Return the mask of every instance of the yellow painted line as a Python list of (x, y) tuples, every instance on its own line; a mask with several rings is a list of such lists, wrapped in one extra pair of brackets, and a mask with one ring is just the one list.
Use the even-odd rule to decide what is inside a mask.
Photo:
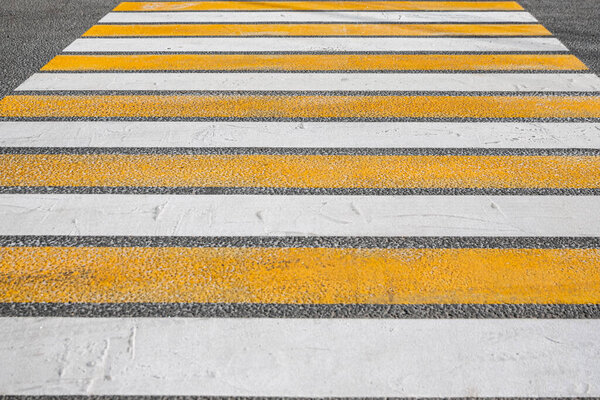
[(370, 55), (339, 54), (321, 55), (286, 54), (287, 55), (203, 54), (192, 54), (156, 55), (58, 55), (41, 69), (45, 71), (124, 70), (271, 70), (280, 71), (334, 70), (358, 70), (362, 71), (379, 70), (587, 70), (586, 66), (574, 56), (562, 54), (554, 55), (512, 54), (492, 55), (444, 55), (440, 54), (424, 55), (407, 54), (403, 55), (374, 54)]
[(524, 10), (517, 2), (511, 1), (193, 1), (185, 2), (122, 2), (113, 11), (173, 11), (244, 10), (284, 10), (288, 11), (297, 10), (331, 11), (370, 10), (435, 10), (439, 11), (452, 10)]
[(180, 117), (225, 118), (600, 118), (600, 96), (358, 96), (345, 95), (335, 96), (305, 95), (283, 96), (259, 95), (58, 95), (19, 95), (6, 97), (0, 101), (0, 116), (5, 117)]
[(552, 34), (541, 25), (534, 24), (390, 24), (165, 24), (161, 25), (95, 25), (82, 36), (114, 37), (129, 36), (273, 36), (443, 36), (548, 36)]
[(594, 156), (397, 156), (361, 155), (123, 155), (107, 154), (85, 155), (59, 154), (2, 154), (0, 158), (0, 186), (146, 186), (169, 187), (289, 187), (316, 188), (561, 188), (600, 188), (600, 157)]
[(155, 302), (331, 304), (342, 303), (376, 304), (465, 303), (493, 304), (498, 303), (584, 304), (600, 302), (600, 249), (367, 249), (311, 248), (119, 248), (0, 247), (0, 302)]

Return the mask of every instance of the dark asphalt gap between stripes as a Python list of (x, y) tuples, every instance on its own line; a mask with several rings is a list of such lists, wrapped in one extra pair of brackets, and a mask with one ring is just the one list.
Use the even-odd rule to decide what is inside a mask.
[[(518, 13), (529, 12), (526, 10), (467, 10), (385, 10), (338, 10), (334, 9), (328, 10), (291, 9), (261, 9), (247, 10), (225, 9), (215, 9), (211, 10), (170, 10), (152, 11), (155, 12), (163, 12), (183, 14), (188, 13), (212, 13), (216, 12), (221, 13), (236, 13), (240, 12), (249, 13), (270, 13), (287, 12), (300, 13), (309, 11), (313, 13), (349, 12), (354, 11), (358, 11), (366, 13), (379, 13), (383, 11), (393, 11), (405, 13), (429, 13), (452, 12), (469, 12), (484, 13), (507, 12), (520, 12)], [(110, 13), (127, 14), (135, 14), (146, 11), (134, 10), (115, 10), (111, 9)], [(367, 2), (377, 0), (362, 0)], [(167, 2), (164, 0), (159, 0), (159, 2)], [(141, 1), (132, 1), (136, 3)], [(209, 2), (214, 0), (209, 0)]]
[[(336, 400), (364, 400), (369, 399), (392, 400), (439, 400), (443, 399), (460, 400), (530, 400), (557, 400), (560, 398), (552, 397), (449, 397), (378, 397), (330, 397), (324, 398), (320, 397), (287, 397), (233, 396), (180, 396), (158, 395), (119, 395), (117, 396), (109, 395), (27, 395), (13, 395), (9, 396), (0, 396), (1, 400), (287, 400), (291, 399), (300, 400), (315, 400), (319, 399)], [(571, 397), (562, 399), (578, 400), (591, 399), (588, 397)]]
[(104, 96), (113, 95), (158, 96), (162, 95), (185, 96), (201, 95), (206, 96), (226, 96), (230, 95), (249, 96), (310, 96), (361, 96), (415, 96), (429, 96), (433, 97), (450, 96), (508, 96), (512, 97), (541, 96), (547, 97), (554, 96), (558, 97), (583, 96), (594, 96), (600, 94), (599, 90), (586, 92), (576, 91), (571, 92), (567, 91), (523, 91), (519, 92), (509, 91), (415, 91), (354, 91), (350, 90), (320, 91), (275, 91), (239, 90), (235, 91), (229, 90), (218, 91), (212, 90), (191, 90), (187, 91), (177, 90), (158, 90), (154, 91), (146, 90), (60, 90), (52, 91), (48, 90), (32, 91), (24, 90), (14, 92), (14, 96), (64, 96), (73, 95)]
[(0, 186), (0, 194), (133, 194), (140, 195), (145, 194), (198, 195), (316, 195), (395, 196), (468, 196), (588, 196), (600, 196), (600, 188), (462, 188), (326, 188), (311, 188), (253, 187), (181, 187), (97, 186), (93, 187), (81, 186)]
[(125, 318), (131, 317), (198, 318), (333, 318), (358, 319), (595, 319), (600, 318), (600, 305), (594, 304), (420, 304), (413, 305), (393, 304), (280, 304), (257, 303), (0, 303), (0, 317), (71, 317), (104, 318), (114, 317)]
[[(364, 55), (431, 55), (435, 54), (446, 55), (514, 55), (546, 55), (550, 54), (557, 55), (568, 55), (573, 54), (567, 50), (555, 51), (550, 52), (544, 51), (496, 51), (492, 52), (476, 51), (464, 51), (459, 53), (451, 51), (439, 51), (435, 50), (429, 51), (389, 51), (384, 51), (246, 51), (242, 53), (233, 51), (188, 51), (184, 52), (170, 51), (143, 51), (132, 53), (133, 52), (113, 51), (109, 52), (101, 51), (94, 52), (76, 51), (60, 54), (67, 55), (150, 55), (179, 55), (183, 54), (188, 55), (266, 55)], [(33, 71), (27, 78), (30, 76), (39, 71)], [(24, 78), (19, 84), (23, 82), (26, 78)]]
[(478, 236), (466, 237), (454, 236), (434, 237), (404, 236), (400, 237), (320, 236), (247, 237), (167, 236), (37, 236), (20, 235), (18, 236), (0, 236), (0, 247), (248, 247), (281, 248), (385, 248), (393, 249), (410, 248), (446, 248), (450, 249), (473, 248), (492, 249), (496, 248), (509, 249), (589, 249), (600, 248), (600, 237), (504, 237), (494, 236), (490, 237)]
[[(401, 35), (360, 35), (361, 38), (404, 38), (427, 37), (440, 39), (449, 38), (491, 39), (494, 38), (506, 38), (508, 37), (517, 39), (521, 38), (525, 39), (530, 38), (547, 38), (552, 36), (518, 35), (513, 35), (509, 36), (505, 35), (433, 35), (429, 36)], [(147, 38), (159, 39), (209, 38), (213, 39), (237, 37), (232, 35), (178, 35), (174, 36), (160, 35), (130, 35), (108, 36), (90, 36), (86, 35), (80, 39), (149, 39)], [(243, 35), (244, 38), (296, 38), (356, 38), (356, 35), (266, 35)]]
[(600, 156), (600, 149), (590, 148), (469, 148), (410, 148), (406, 147), (394, 148), (370, 148), (362, 147), (358, 148), (290, 147), (156, 147), (0, 147), (0, 154), (23, 154), (34, 155), (39, 154), (58, 155), (62, 154), (77, 155), (105, 154), (126, 155), (267, 155), (383, 155), (412, 156), (416, 155), (429, 156), (447, 156), (451, 155), (460, 156)]
[[(483, 70), (371, 70), (373, 69), (353, 70), (286, 70), (286, 71), (274, 69), (257, 70), (253, 69), (225, 70), (162, 70), (158, 69), (146, 70), (60, 70), (40, 70), (36, 74), (53, 74), (57, 73), (64, 74), (83, 74), (106, 73), (116, 74), (121, 73), (170, 73), (177, 74), (188, 73), (192, 74), (197, 73), (213, 73), (217, 74), (226, 73), (263, 73), (267, 74), (272, 73), (288, 74), (301, 73), (314, 73), (325, 74), (348, 73), (355, 73), (398, 74), (396, 73), (408, 74), (412, 73), (417, 74), (437, 74), (441, 73), (448, 74), (479, 74), (483, 73), (490, 74), (509, 74), (513, 73), (528, 74), (590, 74), (589, 70)], [(12, 93), (22, 93), (16, 91)]]
[[(337, 25), (341, 24), (348, 25), (363, 25), (367, 23), (363, 22), (350, 21), (338, 22), (316, 21), (292, 21), (288, 22), (274, 21), (247, 21), (243, 22), (236, 22), (226, 23), (226, 25), (280, 25), (284, 23), (287, 25), (300, 25), (304, 24), (319, 25)], [(130, 25), (213, 25), (222, 23), (208, 22), (189, 22), (185, 21), (171, 22), (145, 22), (141, 23), (135, 22), (104, 22), (98, 21), (93, 25), (121, 25), (125, 26)], [(428, 21), (424, 22), (422, 21), (418, 22), (402, 21), (401, 25), (420, 25), (424, 24), (431, 25), (444, 25), (448, 24), (457, 25), (479, 25), (483, 23), (477, 21), (469, 22)], [(539, 23), (523, 21), (511, 21), (509, 22), (482, 22), (486, 24), (534, 25)], [(368, 25), (387, 25), (395, 23), (388, 21), (369, 21)], [(125, 13), (124, 10), (118, 13)], [(410, 11), (401, 11), (405, 13)]]
[[(369, 399), (392, 400), (439, 400), (443, 399), (460, 400), (519, 400), (557, 400), (560, 398), (552, 397), (449, 397), (378, 397), (329, 397), (325, 398), (319, 397), (293, 397), (229, 396), (180, 396), (158, 395), (109, 395), (24, 395), (12, 395), (10, 396), (0, 396), (0, 399), (7, 400), (285, 400), (289, 399), (302, 400), (315, 400), (319, 399), (336, 400), (364, 400)], [(564, 399), (579, 400), (590, 399), (589, 397), (569, 397)]]
[(331, 121), (338, 122), (534, 122), (558, 122), (562, 123), (579, 122), (585, 122), (600, 123), (600, 118), (575, 118), (571, 117), (559, 118), (466, 118), (417, 118), (413, 117), (401, 118), (390, 117), (378, 118), (325, 118), (321, 117), (317, 118), (275, 118), (269, 117), (265, 118), (249, 117), (245, 118), (231, 117), (156, 117), (152, 118), (142, 117), (70, 117), (0, 117), (0, 121), (28, 121), (32, 122), (41, 121), (117, 121), (121, 122), (134, 121), (148, 121), (152, 122), (157, 121), (182, 122), (190, 121), (201, 122), (327, 122)]

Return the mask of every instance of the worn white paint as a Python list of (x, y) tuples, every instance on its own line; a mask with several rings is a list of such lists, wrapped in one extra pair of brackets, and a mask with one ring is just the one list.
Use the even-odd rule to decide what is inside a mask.
[(164, 395), (285, 396), (375, 396), (422, 397), (480, 396), (543, 397), (600, 396), (600, 320), (389, 320), (313, 319), (228, 319), (128, 318), (114, 319), (92, 318), (0, 318), (0, 364), (6, 367), (0, 375), (0, 394), (44, 394)]
[(600, 123), (550, 123), (476, 122), (457, 123), (445, 122), (203, 122), (93, 121), (0, 121), (0, 147), (178, 147), (201, 148), (213, 147), (286, 148), (562, 148), (577, 148), (600, 149)]
[(596, 236), (600, 235), (600, 196), (341, 196), (300, 195), (294, 196), (245, 195), (106, 195), (0, 194), (0, 235), (97, 235), (168, 236)]
[(120, 91), (140, 90), (147, 91), (173, 90), (242, 91), (418, 91), (452, 91), (465, 92), (469, 91), (542, 92), (562, 91), (567, 92), (600, 91), (600, 78), (593, 74), (571, 73), (428, 73), (255, 73), (202, 73), (198, 72), (182, 73), (178, 72), (160, 73), (153, 72), (125, 73), (96, 72), (98, 73), (36, 73), (18, 87), (16, 91), (57, 91), (61, 90), (78, 91), (84, 90), (89, 91), (109, 90)]
[(543, 51), (547, 52), (566, 51), (567, 49), (558, 39), (545, 37), (505, 38), (487, 38), (401, 37), (236, 37), (208, 38), (204, 37), (183, 37), (179, 38), (81, 38), (76, 40), (66, 48), (64, 52), (237, 52), (241, 53), (256, 52), (294, 51), (301, 52), (372, 52), (395, 51), (411, 52), (428, 51), (437, 52), (444, 51), (463, 52), (480, 51), (495, 52), (518, 51)]
[(410, 12), (394, 11), (331, 11), (327, 12), (297, 11), (270, 11), (236, 12), (204, 11), (200, 12), (110, 12), (98, 22), (103, 23), (242, 23), (279, 22), (286, 23), (293, 22), (297, 23), (301, 22), (372, 23), (415, 23), (434, 23), (438, 22), (455, 23), (503, 23), (526, 22), (534, 23), (538, 21), (530, 13), (518, 11), (460, 12), (452, 12), (414, 11)]

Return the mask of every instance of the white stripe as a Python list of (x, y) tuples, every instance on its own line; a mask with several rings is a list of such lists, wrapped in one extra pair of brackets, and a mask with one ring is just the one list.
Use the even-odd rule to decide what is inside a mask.
[(254, 52), (294, 51), (313, 52), (349, 52), (404, 51), (408, 52), (425, 51), (451, 51), (456, 52), (479, 51), (499, 52), (510, 51), (543, 51), (547, 52), (568, 50), (557, 39), (532, 37), (524, 38), (418, 38), (396, 37), (283, 37), (229, 37), (221, 38), (186, 37), (182, 38), (89, 38), (77, 39), (63, 51), (68, 52), (237, 52), (241, 53)]
[(380, 22), (395, 23), (429, 22), (468, 23), (523, 22), (538, 22), (529, 12), (505, 12), (501, 11), (483, 12), (415, 12), (381, 11), (376, 12), (346, 11), (317, 12), (303, 11), (268, 11), (266, 12), (113, 12), (108, 14), (100, 20), (100, 23), (239, 23), (282, 22), (280, 23), (300, 22), (376, 23)]
[(148, 235), (173, 236), (443, 236), (600, 236), (600, 196), (337, 196), (201, 195), (46, 195), (0, 194), (0, 235), (121, 235), (144, 236)]
[(359, 397), (546, 397), (600, 396), (600, 320), (456, 319), (451, 320), (403, 319), (311, 319), (81, 318), (2, 318), (0, 322), (0, 364), (11, 367), (0, 376), (2, 394), (39, 395), (207, 395), (230, 396)]
[(82, 90), (97, 91), (101, 90), (122, 91), (133, 90), (156, 91), (164, 90), (233, 91), (460, 91), (498, 91), (515, 92), (534, 91), (538, 92), (559, 91), (600, 91), (600, 78), (593, 74), (562, 73), (558, 74), (529, 73), (399, 73), (210, 73), (39, 73), (33, 75), (16, 89), (23, 91), (52, 91), (63, 90), (78, 91)]
[(0, 147), (178, 147), (201, 148), (211, 147), (306, 148), (587, 148), (600, 149), (600, 123), (524, 123), (482, 122), (466, 123), (436, 122), (203, 122), (165, 122), (70, 121), (0, 122)]

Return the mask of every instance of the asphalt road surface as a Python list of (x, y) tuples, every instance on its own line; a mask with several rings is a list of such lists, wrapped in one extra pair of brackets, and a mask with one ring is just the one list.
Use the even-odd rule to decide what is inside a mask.
[[(7, 94), (44, 65), (74, 40), (80, 36), (120, 2), (116, 0), (20, 0), (0, 2), (1, 33), (0, 50), (0, 97)], [(595, 0), (560, 1), (552, 0), (524, 0), (519, 2), (530, 12), (575, 55), (597, 74), (600, 74), (600, 9)]]
[(1, 3), (0, 151), (0, 395), (159, 395), (340, 397), (544, 397), (600, 396), (600, 59), (600, 8), (595, 1), (564, 2), (548, 1), (218, 2), (17, 1)]

